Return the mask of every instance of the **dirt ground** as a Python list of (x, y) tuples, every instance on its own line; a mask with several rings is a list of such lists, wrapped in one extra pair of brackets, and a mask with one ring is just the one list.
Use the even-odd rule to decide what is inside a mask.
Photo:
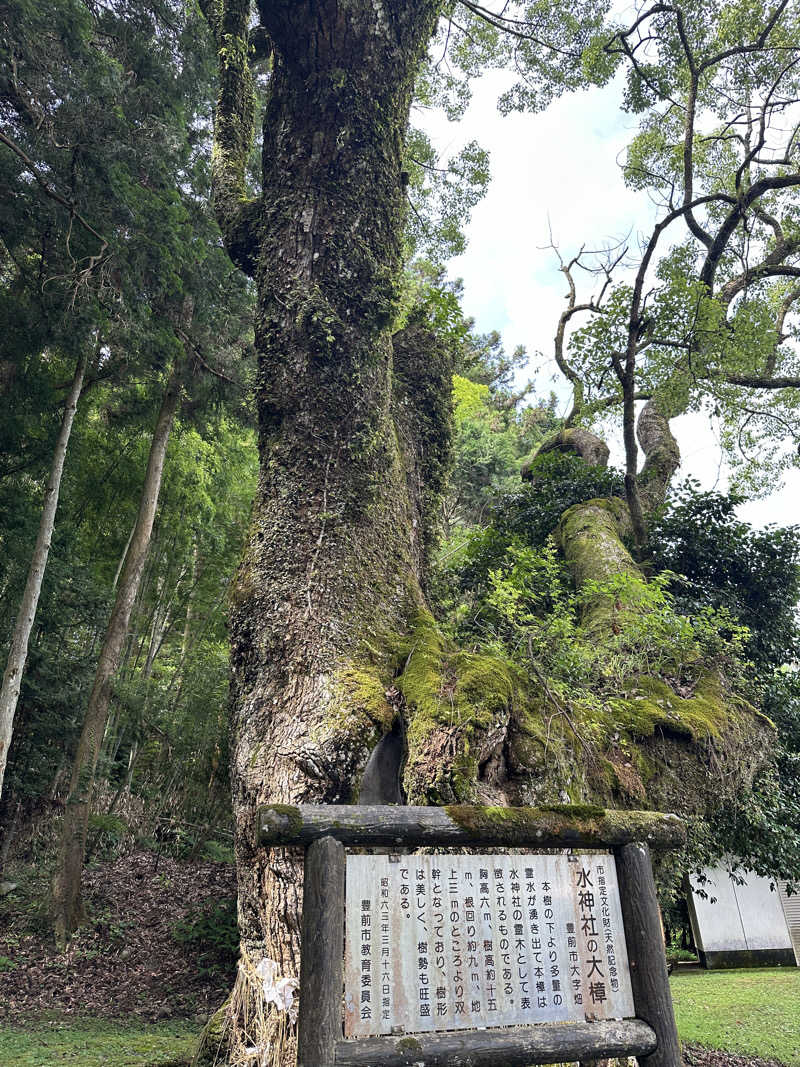
[(227, 864), (187, 863), (139, 850), (86, 872), (84, 895), (88, 920), (63, 953), (58, 952), (48, 931), (42, 903), (34, 898), (35, 875), (20, 879), (19, 889), (1, 898), (0, 909), (0, 1019), (11, 1022), (32, 1014), (50, 1013), (104, 1017), (134, 1016), (145, 1020), (205, 1016), (217, 1008), (229, 992), (235, 965), (223, 954), (199, 956), (197, 946), (178, 942), (173, 933), (176, 924), (235, 896), (235, 870)]

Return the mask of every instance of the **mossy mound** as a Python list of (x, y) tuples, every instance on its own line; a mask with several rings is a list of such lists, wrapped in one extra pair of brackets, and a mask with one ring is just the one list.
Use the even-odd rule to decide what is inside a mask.
[(387, 685), (378, 668), (371, 666), (353, 666), (342, 669), (335, 677), (340, 709), (363, 713), (374, 725), (383, 731), (390, 730), (396, 713), (386, 697)]
[(229, 1018), (230, 998), (228, 998), (222, 1006), (210, 1016), (202, 1032), (197, 1049), (191, 1061), (191, 1067), (213, 1067), (220, 1062), (220, 1053), (224, 1043), (230, 1020)]
[(702, 677), (695, 687), (692, 695), (684, 697), (676, 693), (663, 679), (649, 675), (638, 677), (627, 699), (611, 701), (610, 708), (620, 728), (638, 738), (651, 736), (657, 727), (697, 739), (719, 737), (731, 717), (747, 707), (744, 701), (725, 691), (718, 675), (709, 674)]

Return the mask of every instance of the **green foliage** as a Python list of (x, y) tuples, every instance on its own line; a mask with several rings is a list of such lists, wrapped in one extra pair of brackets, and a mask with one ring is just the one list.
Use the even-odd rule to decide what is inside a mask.
[[(143, 584), (133, 617), (127, 655), (114, 687), (115, 700), (100, 759), (100, 776), (114, 792), (130, 790), (146, 803), (155, 820), (167, 804), (171, 813), (192, 822), (228, 820), (226, 695), (228, 682), (228, 658), (225, 619), (227, 588), (237, 562), (247, 526), (257, 467), (254, 432), (223, 411), (204, 413), (199, 428), (180, 420), (173, 431), (167, 456), (159, 510)], [(113, 594), (113, 580), (135, 515), (151, 429), (143, 420), (138, 396), (98, 388), (74, 434), (71, 465), (66, 468), (60, 515), (37, 617), (37, 635), (25, 673), (8, 774), (9, 794), (35, 812), (76, 739), (94, 668), (93, 644), (100, 639)], [(6, 591), (7, 612), (13, 613), (12, 592)]]
[[(570, 280), (569, 328), (558, 360), (575, 391), (577, 415), (587, 425), (622, 404), (621, 361), (627, 365), (625, 392), (651, 398), (669, 418), (691, 410), (714, 418), (738, 487), (751, 495), (769, 491), (784, 471), (798, 463), (800, 385), (796, 280), (800, 255), (796, 190), (800, 182), (792, 128), (777, 118), (800, 91), (800, 25), (795, 5), (689, 1), (612, 14), (605, 29), (578, 35), (585, 78), (600, 84), (621, 66), (626, 78), (624, 108), (638, 116), (639, 128), (628, 147), (623, 176), (630, 188), (647, 193), (655, 205), (654, 224), (632, 256), (627, 248), (584, 253), (560, 261)], [(600, 277), (602, 285), (585, 297), (575, 294), (576, 265)], [(632, 426), (627, 429), (628, 463), (636, 462)], [(549, 40), (540, 26), (536, 34), (538, 49)], [(634, 278), (619, 278), (615, 270), (633, 272)]]
[(86, 852), (87, 859), (109, 859), (119, 852), (121, 847), (129, 836), (129, 829), (125, 820), (113, 814), (92, 813), (89, 818), (89, 829)]
[(430, 329), (447, 347), (454, 367), (453, 390), (454, 425), (453, 462), (448, 493), (444, 505), (444, 527), (449, 536), (462, 526), (481, 522), (488, 502), (496, 492), (508, 491), (517, 483), (520, 463), (554, 423), (553, 404), (525, 405), (531, 385), (516, 390), (514, 378), (526, 360), (524, 348), (507, 355), (498, 333), (476, 334), (472, 320), (465, 317), (461, 308), (461, 282), (446, 282), (442, 270), (426, 260), (417, 260), (407, 269), (397, 329), (415, 321)]
[[(768, 878), (781, 877), (800, 889), (800, 678), (795, 665), (775, 672), (761, 687), (761, 707), (777, 726), (777, 742), (774, 759), (756, 778), (751, 793), (741, 798), (741, 802), (722, 811), (714, 826), (708, 828), (708, 837), (714, 844), (721, 835), (730, 845), (730, 853), (747, 859), (747, 866)], [(712, 846), (714, 859), (719, 854)]]
[(215, 863), (226, 864), (233, 864), (235, 860), (234, 850), (231, 844), (226, 844), (212, 839), (204, 842), (202, 854), (204, 859), (208, 860)]
[(197, 952), (197, 965), (201, 973), (211, 974), (218, 971), (232, 972), (239, 954), (239, 938), (235, 898), (216, 901), (200, 910), (192, 912), (172, 927), (172, 936), (176, 943), (194, 947)]
[(521, 537), (530, 545), (543, 545), (556, 528), (564, 512), (575, 504), (596, 498), (623, 496), (623, 477), (616, 469), (588, 465), (575, 454), (554, 451), (536, 458), (530, 472), (530, 482), (519, 487), (515, 493), (507, 495), (498, 502), (492, 513), (493, 524), (503, 534)]
[(696, 484), (688, 480), (673, 495), (668, 508), (652, 527), (650, 547), (654, 567), (673, 572), (672, 590), (680, 607), (690, 613), (706, 606), (727, 609), (750, 630), (746, 651), (760, 673), (768, 676), (795, 655), (798, 638), (796, 605), (800, 597), (800, 527), (755, 529), (736, 518), (735, 509), (742, 499), (738, 496), (699, 491)]
[[(567, 587), (556, 547), (552, 541), (539, 550), (511, 543), (500, 568), (491, 572), (483, 625), (534, 672), (530, 683), (545, 677), (550, 690), (563, 705), (575, 709), (582, 720), (610, 727), (627, 719), (634, 733), (642, 735), (653, 731), (647, 716), (662, 720), (669, 711), (676, 715), (676, 724), (694, 734), (715, 732), (720, 722), (710, 707), (707, 717), (698, 706), (707, 675), (724, 672), (730, 683), (741, 679), (744, 666), (741, 648), (748, 633), (723, 610), (706, 609), (693, 619), (678, 613), (667, 587), (670, 575), (662, 575), (648, 582), (631, 574), (617, 574), (603, 582), (587, 581), (577, 593)], [(581, 624), (587, 607), (600, 601), (612, 605), (612, 632), (601, 642)], [(670, 686), (659, 687), (658, 699), (649, 702), (650, 679), (668, 678), (680, 699), (669, 699)]]
[(670, 945), (667, 949), (667, 957), (668, 961), (677, 963), (681, 962), (692, 963), (697, 963), (697, 954), (690, 950)]
[(450, 477), (454, 498), (452, 505), (464, 520), (473, 522), (478, 520), (493, 491), (509, 490), (519, 479), (519, 466), (521, 453), (520, 428), (514, 421), (504, 417), (503, 413), (493, 404), (489, 386), (471, 381), (456, 374), (453, 379), (453, 397), (455, 430), (454, 443), (455, 464)]
[(407, 257), (422, 255), (439, 264), (465, 251), (466, 241), (463, 229), (473, 207), (485, 194), (490, 175), (488, 153), (473, 140), (442, 166), (428, 137), (422, 130), (412, 128), (407, 137), (405, 163), (412, 210), (407, 214), (405, 236)]
[[(181, 418), (171, 444), (159, 523), (160, 558), (149, 563), (100, 764), (101, 780), (110, 773), (115, 789), (128, 769), (146, 765), (140, 753), (160, 727), (153, 709), (157, 679), (169, 701), (158, 712), (187, 717), (172, 728), (187, 747), (213, 739), (184, 782), (199, 796), (208, 785), (218, 805), (225, 794), (224, 770), (214, 778), (211, 765), (224, 763), (225, 743), (219, 709), (200, 706), (200, 685), (222, 706), (225, 681), (223, 610), (225, 587), (241, 543), (253, 483), (254, 441), (245, 421), (252, 294), (248, 281), (230, 268), (209, 203), (209, 115), (215, 66), (205, 27), (197, 7), (170, 0), (90, 8), (80, 0), (58, 0), (46, 8), (22, 1), (0, 11), (4, 74), (0, 79), (4, 131), (19, 151), (0, 145), (0, 278), (0, 372), (3, 382), (0, 416), (0, 648), (5, 651), (29, 562), (64, 394), (79, 352), (90, 352), (86, 384), (70, 441), (56, 527), (25, 673), (0, 821), (7, 823), (18, 799), (27, 815), (46, 810), (61, 786), (80, 723), (113, 593), (114, 579), (137, 508), (150, 437), (166, 374), (175, 357), (188, 363)], [(178, 623), (190, 593), (187, 563), (196, 547), (204, 555), (194, 593), (198, 612), (193, 629)], [(161, 674), (142, 647), (153, 621), (172, 674)], [(184, 665), (192, 681), (181, 689), (173, 632), (187, 637)]]
[(456, 551), (443, 561), (451, 596), (463, 596), (467, 615), (476, 614), (475, 606), (488, 587), (490, 572), (500, 567), (511, 544), (541, 549), (557, 527), (564, 511), (574, 504), (599, 497), (620, 496), (624, 493), (622, 475), (614, 469), (589, 466), (578, 457), (569, 453), (550, 452), (536, 459), (532, 480), (524, 484), (515, 479), (515, 487), (484, 503), (484, 525), (459, 538)]
[(603, 52), (605, 16), (610, 6), (602, 0), (579, 0), (568, 9), (553, 0), (505, 3), (498, 14), (487, 8), (468, 9), (454, 3), (446, 5), (427, 65), (418, 84), (424, 101), (443, 105), (451, 116), (459, 117), (469, 99), (469, 79), (485, 68), (506, 68), (516, 73), (517, 81), (499, 97), (500, 112), (541, 110), (564, 91), (581, 87), (587, 75), (596, 83), (603, 84), (611, 76), (616, 61)]

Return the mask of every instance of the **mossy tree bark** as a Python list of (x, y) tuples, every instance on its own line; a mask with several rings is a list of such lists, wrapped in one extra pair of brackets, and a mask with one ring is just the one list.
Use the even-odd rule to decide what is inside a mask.
[[(254, 39), (240, 5), (227, 5), (214, 23), (224, 83), (217, 114), (217, 210), (232, 255), (254, 275), (258, 290), (256, 329), (261, 469), (250, 534), (231, 599), (233, 782), (242, 956), (246, 966), (273, 958), (282, 974), (297, 974), (301, 884), (296, 853), (255, 848), (255, 811), (262, 803), (343, 802), (355, 800), (360, 771), (380, 734), (391, 726), (392, 712), (379, 681), (375, 655), (387, 633), (402, 629), (424, 603), (424, 560), (449, 447), (449, 356), (422, 327), (412, 324), (393, 337), (405, 202), (404, 139), (416, 71), (435, 26), (436, 2), (260, 2), (261, 27), (272, 47), (272, 68), (263, 124), (263, 194), (256, 203), (231, 195), (242, 145), (228, 131), (248, 114), (246, 77), (225, 83), (231, 51), (221, 27), (246, 44)], [(293, 1038), (278, 1021), (256, 1032), (243, 966), (229, 1008), (222, 1053), (232, 1060), (237, 1042), (272, 1043), (273, 1062), (293, 1063)]]
[[(722, 796), (730, 797), (751, 788), (754, 776), (767, 762), (772, 733), (768, 722), (730, 688), (719, 669), (703, 661), (693, 664), (694, 680), (688, 687), (650, 671), (646, 664), (624, 681), (613, 702), (613, 717), (588, 750), (569, 719), (566, 734), (581, 798), (619, 806), (645, 802), (663, 810), (703, 816), (716, 809)], [(635, 614), (649, 609), (625, 604), (608, 587), (616, 577), (645, 581), (643, 572), (626, 545), (635, 540), (635, 524), (627, 498), (599, 498), (576, 504), (563, 514), (556, 535), (577, 590), (585, 593), (591, 582), (599, 589), (584, 598), (581, 628), (592, 643), (613, 653)], [(666, 414), (650, 399), (638, 414), (637, 437), (646, 461), (637, 472), (637, 494), (646, 523), (662, 505), (681, 457)], [(516, 802), (542, 799), (532, 782), (542, 754), (525, 741), (525, 725), (512, 715), (509, 725), (509, 768), (517, 780), (510, 785)], [(539, 452), (556, 448), (577, 453), (588, 462), (606, 463), (601, 442), (585, 430), (576, 438), (567, 430)], [(544, 679), (540, 678), (545, 706), (558, 709)], [(536, 477), (535, 457), (526, 476)]]
[[(283, 1014), (264, 1015), (256, 967), (272, 959), (283, 976), (298, 973), (301, 879), (297, 852), (257, 848), (256, 811), (261, 804), (352, 803), (370, 750), (398, 713), (407, 717), (405, 785), (409, 800), (434, 802), (521, 799), (521, 791), (506, 791), (517, 679), (500, 658), (451, 648), (425, 610), (423, 570), (448, 449), (450, 377), (446, 352), (416, 323), (393, 336), (404, 207), (403, 145), (415, 73), (434, 28), (439, 5), (428, 0), (276, 0), (258, 2), (261, 26), (250, 28), (248, 0), (203, 1), (217, 45), (222, 82), (215, 129), (214, 186), (217, 212), (231, 257), (255, 279), (258, 291), (256, 327), (261, 470), (250, 535), (231, 598), (233, 782), (242, 962), (230, 1001), (211, 1023), (195, 1063), (234, 1062), (245, 1048), (258, 1048), (262, 1061), (283, 1067), (294, 1062), (294, 1038)], [(620, 540), (627, 507), (596, 502), (565, 531), (565, 544), (596, 537), (592, 558), (607, 578), (615, 568), (639, 570)], [(272, 65), (264, 116), (262, 190), (249, 199), (244, 177), (254, 112), (248, 57), (266, 42), (271, 50)], [(678, 458), (666, 419), (650, 406), (643, 435), (648, 508), (665, 489)], [(598, 462), (608, 449), (583, 431), (571, 427), (559, 444)], [(536, 772), (517, 748), (520, 776)], [(386, 644), (394, 644), (395, 662), (386, 660)], [(406, 632), (405, 643), (385, 638)]]

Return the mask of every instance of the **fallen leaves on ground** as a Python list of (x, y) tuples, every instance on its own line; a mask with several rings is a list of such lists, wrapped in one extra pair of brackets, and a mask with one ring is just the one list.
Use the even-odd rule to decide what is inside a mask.
[[(5, 956), (14, 965), (2, 972), (0, 1018), (9, 1022), (33, 1014), (49, 1013), (102, 1017), (132, 1016), (149, 1021), (174, 1017), (205, 1016), (218, 1007), (230, 990), (234, 973), (199, 967), (194, 947), (176, 943), (170, 932), (176, 923), (210, 904), (235, 895), (235, 872), (231, 865), (180, 861), (139, 850), (84, 872), (84, 897), (88, 919), (62, 954), (56, 950), (51, 935), (30, 933), (26, 915), (0, 925), (0, 957)], [(6, 912), (14, 906), (13, 893), (5, 900)]]

